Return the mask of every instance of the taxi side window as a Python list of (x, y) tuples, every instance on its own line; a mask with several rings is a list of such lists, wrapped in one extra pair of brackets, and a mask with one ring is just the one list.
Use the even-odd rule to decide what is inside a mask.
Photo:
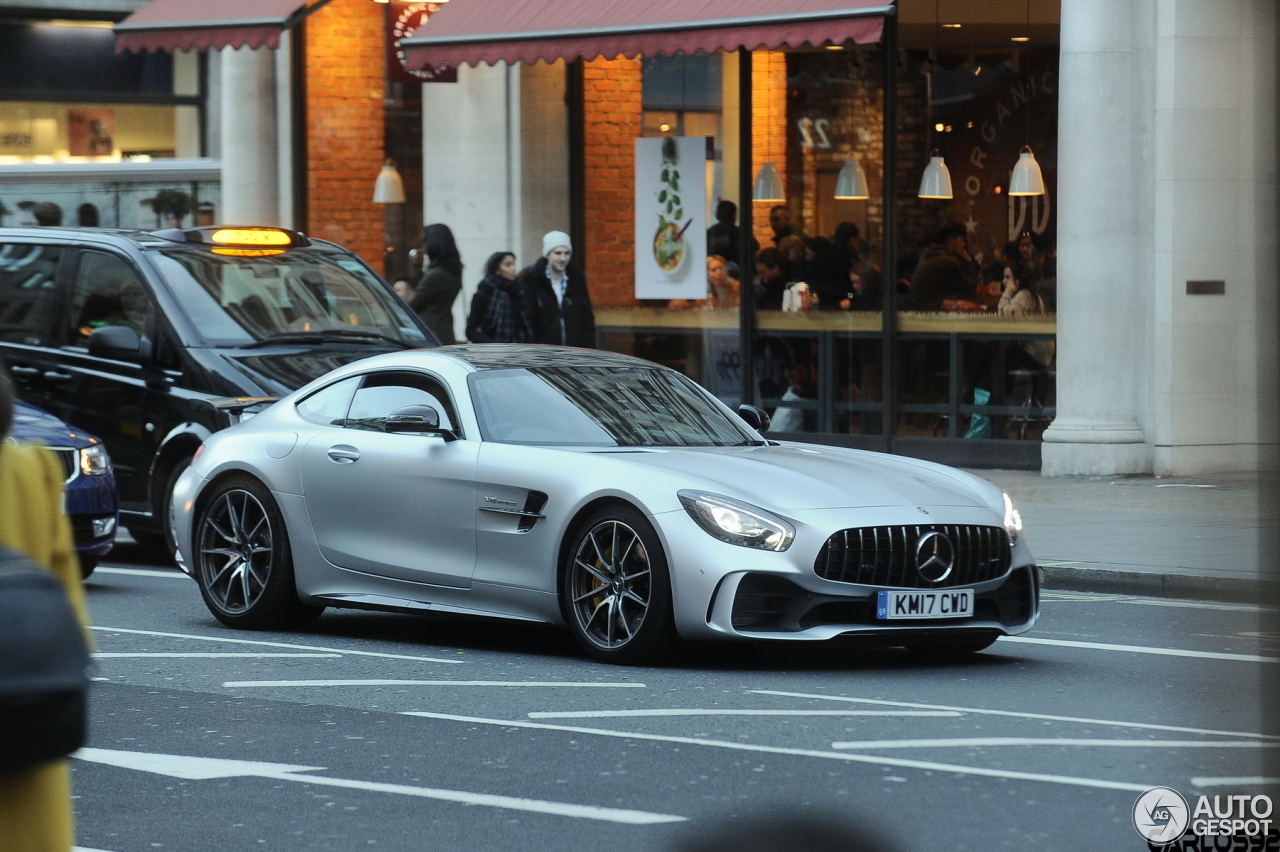
[(296, 409), (299, 415), (308, 421), (322, 425), (341, 426), (345, 425), (346, 414), (353, 394), (360, 381), (360, 377), (354, 377), (333, 384), (314, 393), (297, 403)]
[(386, 418), (397, 409), (412, 405), (426, 405), (435, 408), (440, 416), (440, 427), (456, 431), (456, 415), (448, 393), (439, 381), (425, 374), (414, 372), (388, 372), (368, 374), (354, 397), (347, 418), (347, 425), (352, 428), (374, 431), (385, 431)]
[(56, 281), (56, 271), (65, 250), (56, 246), (13, 243), (0, 243), (0, 340), (31, 345), (42, 345), (55, 335), (56, 323), (60, 299)]
[(147, 292), (128, 263), (115, 255), (93, 251), (83, 251), (72, 290), (71, 325), (70, 343), (75, 346), (87, 347), (90, 334), (96, 327), (123, 326), (133, 328), (141, 337), (146, 334), (152, 312), (151, 302)]

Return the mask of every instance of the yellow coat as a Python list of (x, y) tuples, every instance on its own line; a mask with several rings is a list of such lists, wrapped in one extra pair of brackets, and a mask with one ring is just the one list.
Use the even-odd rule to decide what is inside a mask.
[[(0, 543), (26, 553), (53, 572), (62, 582), (87, 634), (87, 618), (78, 560), (74, 551), (70, 524), (62, 509), (64, 477), (56, 457), (41, 447), (0, 440)], [(74, 836), (68, 761), (63, 760), (24, 772), (0, 777), (0, 852), (69, 852)]]

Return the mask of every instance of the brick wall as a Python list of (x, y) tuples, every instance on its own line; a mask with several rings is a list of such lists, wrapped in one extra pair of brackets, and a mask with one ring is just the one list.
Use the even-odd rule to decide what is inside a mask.
[(587, 274), (594, 306), (634, 306), (634, 140), (641, 135), (642, 93), (641, 61), (620, 57), (613, 60), (596, 59), (584, 65), (585, 205)]
[(308, 188), (308, 231), (311, 235), (340, 243), (361, 256), (378, 270), (382, 267), (384, 219), (382, 206), (371, 202), (373, 186), (384, 159), (384, 34), (383, 19), (385, 6), (364, 0), (333, 0), (306, 21)]
[[(752, 93), (753, 169), (757, 174), (764, 162), (772, 162), (779, 172), (789, 199), (798, 200), (800, 189), (788, 182), (787, 143), (787, 62), (785, 53), (756, 50), (752, 57)], [(769, 211), (774, 203), (753, 203), (753, 232), (762, 247), (773, 246), (773, 233), (769, 225)], [(800, 223), (799, 210), (793, 211), (793, 221)]]

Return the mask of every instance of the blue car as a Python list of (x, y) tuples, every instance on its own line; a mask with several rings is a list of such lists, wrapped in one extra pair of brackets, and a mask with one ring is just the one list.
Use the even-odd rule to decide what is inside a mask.
[(37, 442), (46, 445), (58, 458), (65, 476), (65, 508), (71, 522), (76, 550), (80, 563), (82, 576), (88, 577), (103, 556), (111, 550), (116, 536), (119, 506), (116, 483), (111, 461), (101, 441), (42, 410), (22, 402), (16, 402), (11, 437), (22, 442)]

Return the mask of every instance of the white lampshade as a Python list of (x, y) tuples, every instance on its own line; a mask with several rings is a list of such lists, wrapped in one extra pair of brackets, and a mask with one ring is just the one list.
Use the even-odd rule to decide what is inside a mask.
[(373, 203), (402, 203), (406, 201), (402, 178), (396, 169), (393, 161), (389, 158), (385, 163), (376, 179), (373, 197)]
[(931, 158), (923, 174), (918, 194), (919, 198), (940, 199), (949, 199), (953, 198), (952, 184), (950, 174), (942, 156), (934, 154)]
[(857, 200), (868, 199), (870, 195), (868, 182), (864, 171), (859, 162), (854, 158), (847, 158), (838, 175), (834, 194), (834, 198), (838, 200)]
[(1045, 194), (1045, 188), (1041, 170), (1029, 147), (1024, 147), (1020, 153), (1019, 159), (1014, 167), (1008, 193), (1011, 196), (1036, 196)]
[(781, 178), (774, 165), (770, 162), (765, 162), (757, 175), (754, 187), (752, 199), (757, 202), (782, 202), (786, 200)]

